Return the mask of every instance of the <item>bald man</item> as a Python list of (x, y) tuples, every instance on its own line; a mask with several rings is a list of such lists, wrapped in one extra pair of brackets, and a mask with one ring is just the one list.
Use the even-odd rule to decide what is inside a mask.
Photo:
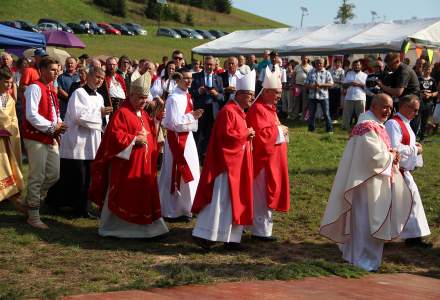
[(390, 139), (383, 124), (390, 116), (393, 105), (391, 97), (385, 94), (378, 94), (373, 99), (370, 110), (361, 115), (357, 124), (353, 129), (339, 165), (330, 195), (324, 216), (321, 223), (320, 233), (338, 244), (345, 260), (367, 271), (377, 271), (381, 264), (384, 241), (393, 239), (399, 236), (405, 226), (411, 211), (411, 194), (398, 168), (398, 164), (400, 157), (397, 151), (391, 148)]

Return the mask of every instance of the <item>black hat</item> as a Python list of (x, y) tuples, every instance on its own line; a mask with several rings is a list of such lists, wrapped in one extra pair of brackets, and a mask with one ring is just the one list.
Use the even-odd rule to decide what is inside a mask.
[(79, 59), (88, 59), (89, 57), (89, 55), (85, 53), (83, 54), (80, 56), (79, 55)]
[(279, 56), (279, 52), (277, 50), (273, 50), (270, 52), (270, 56)]

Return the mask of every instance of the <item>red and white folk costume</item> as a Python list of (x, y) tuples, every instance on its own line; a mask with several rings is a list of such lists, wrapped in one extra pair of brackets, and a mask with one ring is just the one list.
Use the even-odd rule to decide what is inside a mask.
[(360, 116), (358, 123), (353, 129), (350, 137), (341, 159), (321, 224), (320, 233), (330, 239), (340, 244), (343, 258), (349, 262), (368, 271), (377, 270), (381, 264), (384, 241), (399, 237), (410, 215), (412, 200), (411, 194), (397, 166), (393, 164), (394, 156), (391, 152), (391, 144), (384, 126), (370, 110)]
[[(229, 100), (218, 114), (212, 130), (204, 166), (192, 209), (193, 213), (198, 214), (197, 222), (192, 234), (196, 237), (211, 241), (228, 242), (240, 243), (244, 226), (253, 224), (253, 194), (252, 189), (253, 175), (251, 145), (248, 127), (245, 118), (245, 113), (235, 100)], [(255, 87), (255, 70), (237, 78), (236, 89), (253, 91)]]

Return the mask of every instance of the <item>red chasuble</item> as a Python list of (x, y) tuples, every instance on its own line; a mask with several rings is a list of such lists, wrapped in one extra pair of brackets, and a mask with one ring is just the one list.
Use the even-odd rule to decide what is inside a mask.
[(218, 114), (211, 133), (207, 154), (192, 208), (192, 212), (197, 214), (207, 205), (211, 202), (215, 179), (222, 173), (227, 172), (230, 194), (232, 210), (232, 220), (234, 224), (243, 225), (252, 225), (253, 221), (253, 191), (252, 187), (253, 181), (253, 168), (248, 129), (245, 118), (246, 116), (242, 109), (235, 101), (230, 100)]
[(254, 179), (263, 168), (265, 171), (267, 187), (266, 188), (268, 203), (268, 207), (274, 210), (286, 212), (290, 206), (289, 176), (288, 175), (287, 144), (284, 143), (276, 145), (279, 121), (276, 112), (275, 106), (256, 101), (250, 108), (247, 114), (247, 124), (255, 130), (256, 135), (253, 141), (253, 149)]
[[(154, 121), (150, 119), (147, 113), (142, 111), (142, 117), (138, 116), (129, 101), (124, 101), (120, 108), (115, 112), (106, 129), (95, 159), (91, 167), (92, 180), (89, 191), (90, 199), (102, 208), (108, 190), (108, 206), (113, 214), (131, 223), (140, 224), (149, 224), (161, 217), (160, 202), (157, 181), (157, 171), (156, 167), (157, 149)], [(128, 161), (115, 156), (130, 145), (141, 130), (143, 126), (147, 132), (148, 150), (145, 145), (134, 145)]]

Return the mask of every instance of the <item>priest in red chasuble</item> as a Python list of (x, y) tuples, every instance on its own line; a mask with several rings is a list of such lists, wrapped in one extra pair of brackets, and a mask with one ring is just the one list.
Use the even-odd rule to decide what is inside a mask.
[(198, 215), (197, 222), (192, 234), (195, 242), (200, 246), (207, 249), (215, 242), (224, 242), (225, 249), (232, 250), (241, 250), (240, 242), (244, 226), (252, 225), (253, 219), (253, 194), (252, 187), (253, 175), (251, 148), (251, 141), (255, 134), (254, 130), (246, 124), (244, 109), (248, 108), (251, 103), (254, 93), (256, 76), (254, 71), (245, 74), (238, 72), (236, 84), (236, 93), (234, 99), (229, 100), (217, 116), (210, 138), (207, 154), (192, 208), (192, 212)]
[(114, 114), (107, 127), (95, 159), (92, 165), (92, 182), (89, 190), (90, 198), (102, 209), (100, 218), (99, 235), (104, 236), (112, 236), (122, 238), (152, 238), (168, 232), (166, 225), (162, 219), (157, 181), (157, 142), (154, 121), (144, 110), (148, 98), (151, 81), (149, 73), (145, 73), (131, 84), (130, 95), (129, 99), (123, 102), (120, 107)]
[(266, 68), (263, 84), (263, 89), (255, 102), (250, 108), (247, 114), (247, 122), (250, 127), (254, 128), (255, 132), (255, 137), (253, 145), (254, 181), (253, 185), (254, 197), (254, 222), (251, 230), (252, 237), (264, 241), (274, 241), (277, 239), (272, 235), (273, 223), (272, 215), (273, 211), (288, 212), (290, 205), (290, 196), (287, 152), (288, 132), (288, 128), (280, 124), (276, 111), (276, 104), (280, 100), (282, 91), (281, 79), (281, 75), (278, 68), (271, 72), (269, 68)]

